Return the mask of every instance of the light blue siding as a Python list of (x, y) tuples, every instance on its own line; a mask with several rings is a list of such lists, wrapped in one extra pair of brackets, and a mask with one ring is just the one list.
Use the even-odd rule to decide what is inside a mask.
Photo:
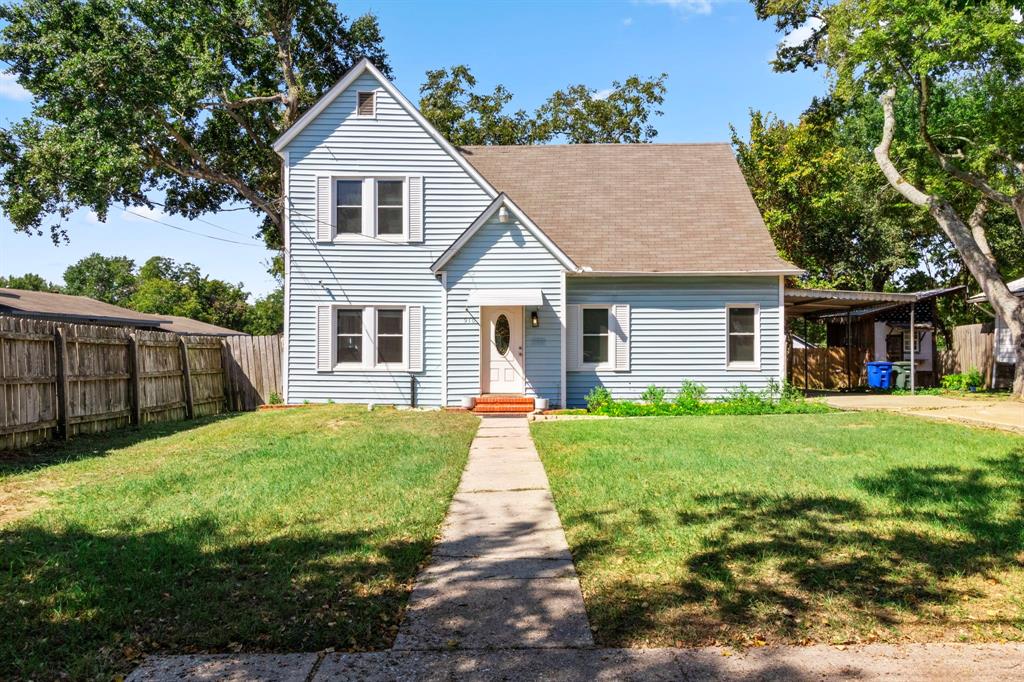
[[(607, 387), (616, 398), (636, 399), (649, 384), (665, 387), (671, 397), (685, 378), (704, 384), (710, 397), (721, 396), (743, 384), (757, 391), (780, 377), (780, 318), (778, 277), (674, 277), (607, 278), (570, 276), (567, 282), (568, 304), (604, 304), (625, 303), (631, 305), (631, 372), (616, 372), (609, 370), (570, 371), (567, 375), (567, 401), (570, 407), (583, 406), (586, 393), (597, 384)], [(760, 370), (727, 370), (726, 365), (726, 304), (757, 304), (760, 308)]]
[(540, 325), (533, 329), (529, 323), (530, 307), (524, 310), (526, 324), (525, 350), (526, 395), (547, 398), (555, 405), (560, 401), (561, 367), (561, 324), (564, 317), (561, 296), (561, 265), (550, 252), (517, 222), (501, 223), (495, 218), (485, 224), (446, 266), (448, 291), (448, 404), (457, 404), (462, 397), (480, 395), (481, 336), (478, 307), (470, 308), (467, 303), (470, 292), (479, 289), (538, 288), (543, 292), (543, 306), (538, 310)]
[[(425, 405), (441, 405), (442, 313), (442, 288), (428, 267), (473, 221), (491, 201), (486, 192), (369, 74), (365, 74), (333, 102), (288, 145), (288, 206), (289, 228), (287, 351), (287, 397), (290, 402), (315, 401), (409, 403), (409, 373), (382, 371), (317, 372), (316, 364), (316, 305), (333, 302), (349, 304), (422, 304), (424, 308), (424, 371), (417, 374), (419, 402)], [(333, 244), (317, 244), (315, 227), (316, 175), (327, 174), (424, 176), (424, 243), (396, 244), (368, 238)], [(377, 115), (373, 118), (354, 117), (357, 91), (377, 90)]]

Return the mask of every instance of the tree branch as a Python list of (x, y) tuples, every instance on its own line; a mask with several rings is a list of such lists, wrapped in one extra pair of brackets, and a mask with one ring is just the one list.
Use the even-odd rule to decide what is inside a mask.
[(972, 236), (986, 258), (994, 265), (996, 262), (987, 239), (984, 222), (989, 206), (987, 198), (983, 197), (977, 203), (968, 220), (968, 224), (971, 230)]
[(280, 28), (275, 28), (272, 33), (277, 49), (283, 77), (288, 91), (284, 102), (287, 108), (286, 110), (284, 124), (282, 129), (286, 129), (297, 120), (301, 94), (302, 90), (295, 72), (291, 44), (291, 16), (287, 16), (282, 23), (287, 22), (287, 35), (282, 35)]
[(1008, 195), (997, 190), (981, 177), (962, 168), (951, 160), (945, 153), (940, 150), (931, 136), (928, 127), (929, 78), (925, 75), (918, 79), (918, 120), (920, 133), (928, 149), (936, 159), (943, 170), (965, 183), (975, 188), (991, 200), (1004, 204), (1012, 204), (1012, 198)]

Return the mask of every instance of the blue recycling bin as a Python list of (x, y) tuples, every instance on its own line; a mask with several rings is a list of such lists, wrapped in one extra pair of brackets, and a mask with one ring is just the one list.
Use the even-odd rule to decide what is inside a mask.
[(868, 386), (872, 388), (887, 389), (892, 388), (893, 362), (876, 361), (866, 363), (867, 369), (867, 376)]

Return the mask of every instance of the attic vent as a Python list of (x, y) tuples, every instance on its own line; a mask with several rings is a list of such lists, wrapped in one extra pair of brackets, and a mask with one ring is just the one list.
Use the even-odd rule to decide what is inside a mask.
[(360, 116), (373, 117), (375, 114), (375, 92), (358, 92), (357, 115)]

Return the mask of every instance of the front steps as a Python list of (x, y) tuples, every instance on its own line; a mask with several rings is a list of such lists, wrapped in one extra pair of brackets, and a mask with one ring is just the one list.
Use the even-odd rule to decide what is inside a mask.
[(491, 394), (478, 397), (472, 412), (477, 414), (500, 415), (526, 415), (535, 411), (535, 400), (526, 396)]

